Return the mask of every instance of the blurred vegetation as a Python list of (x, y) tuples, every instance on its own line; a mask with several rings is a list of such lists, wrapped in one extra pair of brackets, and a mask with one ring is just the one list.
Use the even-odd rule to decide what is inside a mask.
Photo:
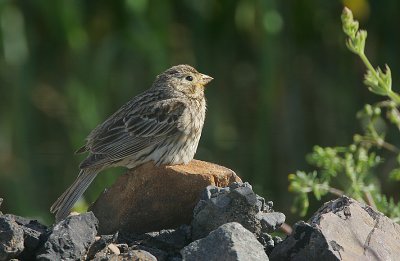
[[(368, 57), (376, 64), (389, 63), (394, 73), (400, 70), (399, 2), (394, 0), (372, 1), (363, 0), (333, 1), (302, 0), (291, 2), (271, 0), (175, 1), (147, 0), (105, 1), (50, 0), (22, 1), (0, 1), (0, 197), (5, 198), (1, 211), (39, 218), (50, 223), (52, 219), (48, 210), (51, 204), (75, 178), (81, 157), (72, 154), (83, 142), (88, 132), (133, 96), (148, 88), (157, 74), (172, 65), (186, 63), (215, 78), (207, 90), (208, 114), (196, 158), (215, 162), (233, 169), (245, 180), (250, 182), (258, 193), (275, 203), (276, 209), (287, 213), (289, 223), (300, 218), (288, 212), (294, 198), (288, 191), (288, 174), (297, 169), (305, 169), (304, 155), (316, 144), (332, 146), (349, 144), (360, 127), (354, 115), (364, 104), (377, 102), (362, 85), (363, 64), (355, 59), (346, 49), (339, 16), (344, 4), (348, 5), (369, 32)], [(101, 174), (86, 194), (85, 199), (90, 203), (122, 170), (112, 169)], [(384, 182), (395, 159), (388, 156), (386, 162), (376, 167), (386, 195), (397, 197), (399, 183)], [(397, 75), (393, 73), (393, 82), (399, 82)], [(312, 210), (320, 203), (310, 202)]]
[(352, 145), (337, 147), (323, 147), (315, 146), (313, 152), (307, 156), (307, 162), (319, 169), (308, 173), (301, 171), (289, 175), (290, 184), (289, 190), (297, 194), (294, 207), (303, 216), (307, 213), (309, 202), (309, 194), (313, 193), (317, 200), (321, 200), (321, 197), (329, 193), (337, 196), (346, 195), (368, 204), (398, 222), (400, 221), (400, 203), (395, 201), (394, 198), (381, 193), (381, 180), (377, 179), (376, 166), (384, 162), (384, 157), (381, 156), (382, 149), (392, 153), (392, 157), (397, 158), (397, 163), (392, 163), (389, 177), (391, 181), (400, 181), (400, 149), (386, 139), (388, 127), (392, 124), (396, 129), (400, 131), (400, 95), (392, 90), (392, 79), (390, 67), (386, 65), (383, 71), (379, 66), (374, 68), (365, 53), (367, 34), (366, 30), (359, 29), (359, 22), (353, 18), (352, 11), (345, 6), (341, 16), (344, 32), (347, 36), (346, 43), (347, 48), (361, 59), (367, 69), (364, 78), (364, 83), (371, 93), (381, 96), (385, 100), (372, 104), (365, 104), (364, 109), (356, 113), (363, 126), (363, 134), (354, 134)]

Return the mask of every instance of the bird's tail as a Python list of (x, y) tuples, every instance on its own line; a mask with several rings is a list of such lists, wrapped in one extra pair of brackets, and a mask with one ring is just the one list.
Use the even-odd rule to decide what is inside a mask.
[(51, 213), (56, 213), (55, 218), (56, 216), (56, 222), (58, 222), (65, 218), (69, 215), (71, 209), (76, 202), (82, 195), (94, 179), (100, 170), (101, 169), (95, 168), (90, 168), (81, 170), (78, 176), (73, 183), (53, 204), (50, 209)]

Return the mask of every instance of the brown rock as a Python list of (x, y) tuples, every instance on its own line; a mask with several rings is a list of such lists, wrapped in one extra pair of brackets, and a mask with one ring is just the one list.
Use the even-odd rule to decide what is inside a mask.
[(227, 186), (234, 182), (241, 182), (240, 178), (230, 169), (214, 164), (197, 160), (193, 160), (187, 165), (165, 166), (157, 167), (150, 163), (143, 165), (120, 176), (117, 180), (109, 189), (105, 190), (90, 208), (99, 220), (99, 234), (112, 234), (119, 230), (128, 232), (141, 233), (176, 227), (182, 224), (189, 224), (192, 218), (193, 213), (193, 209), (200, 197), (202, 190), (209, 185), (213, 185), (221, 187)]
[(298, 222), (295, 226), (292, 234), (281, 243), (275, 247), (270, 256), (270, 260), (398, 260), (400, 253), (400, 225), (394, 222), (390, 219), (372, 208), (347, 197), (343, 196), (335, 200), (328, 202), (315, 213), (308, 223), (302, 222)]

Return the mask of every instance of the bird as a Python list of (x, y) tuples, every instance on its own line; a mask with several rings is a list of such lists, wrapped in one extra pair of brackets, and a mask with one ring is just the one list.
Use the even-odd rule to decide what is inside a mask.
[(110, 167), (122, 166), (132, 169), (151, 161), (157, 166), (187, 164), (192, 160), (196, 152), (203, 128), (206, 111), (206, 102), (204, 88), (213, 78), (207, 75), (200, 73), (190, 65), (182, 64), (171, 67), (157, 76), (150, 88), (130, 100), (102, 123), (92, 130), (87, 137), (85, 145), (78, 149), (76, 153), (88, 153), (87, 157), (80, 163), (78, 176), (69, 188), (55, 201), (50, 210), (55, 216), (56, 223), (62, 220), (69, 215), (72, 207), (89, 186), (99, 172)]

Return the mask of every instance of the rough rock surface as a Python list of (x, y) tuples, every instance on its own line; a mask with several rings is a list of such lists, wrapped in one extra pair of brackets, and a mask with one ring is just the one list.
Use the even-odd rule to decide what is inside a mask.
[(34, 259), (34, 253), (39, 247), (42, 243), (43, 239), (42, 235), (46, 232), (47, 227), (41, 224), (37, 221), (24, 218), (10, 214), (0, 215), (0, 260), (8, 260), (11, 258), (18, 258), (24, 260)]
[(266, 254), (262, 245), (257, 240), (254, 234), (253, 234), (238, 223), (232, 222), (223, 225), (213, 231), (206, 237), (193, 242), (184, 248), (183, 248), (181, 252), (183, 260), (190, 261), (206, 261), (215, 260), (226, 261), (263, 260), (263, 261), (268, 260), (268, 256)]
[(398, 260), (400, 253), (400, 225), (394, 222), (387, 217), (368, 206), (344, 196), (335, 200), (328, 202), (315, 213), (311, 218), (308, 224), (304, 222), (299, 222), (295, 225), (293, 233), (281, 243), (274, 248), (270, 256), (270, 260)]
[(90, 245), (94, 242), (97, 231), (98, 221), (91, 211), (90, 212), (74, 216), (70, 216), (64, 220), (55, 225), (53, 229), (48, 232), (47, 239), (42, 247), (38, 252), (37, 257), (38, 260), (73, 260), (81, 259), (86, 253)]
[(102, 251), (96, 254), (96, 256), (92, 259), (89, 260), (98, 261), (109, 261), (107, 260), (114, 261), (126, 261), (130, 260), (135, 261), (158, 261), (156, 257), (150, 253), (146, 251), (142, 250), (130, 250), (130, 251), (120, 254), (111, 253), (108, 251)]
[(177, 227), (182, 224), (186, 224), (190, 223), (192, 217), (193, 209), (198, 201), (202, 190), (209, 185), (213, 185), (224, 187), (240, 179), (233, 171), (224, 167), (214, 164), (196, 160), (192, 160), (190, 164), (186, 165), (166, 166), (155, 167), (152, 163), (145, 164), (120, 176), (116, 182), (100, 196), (90, 209), (99, 220), (99, 232), (102, 234), (112, 234), (119, 230), (127, 232), (141, 233)]
[(24, 233), (21, 227), (16, 223), (14, 219), (9, 216), (5, 215), (6, 216), (1, 216), (0, 221), (0, 260), (9, 260), (16, 257), (21, 254), (24, 249)]
[[(267, 260), (267, 254), (271, 260), (397, 260), (400, 255), (400, 226), (371, 208), (346, 197), (342, 197), (327, 203), (315, 213), (308, 223), (299, 222), (295, 225), (293, 233), (283, 241), (277, 237), (273, 237), (268, 233), (278, 228), (284, 219), (283, 214), (272, 211), (272, 202), (267, 202), (252, 191), (250, 185), (241, 183), (233, 183), (229, 187), (219, 188), (212, 186), (207, 187), (194, 211), (195, 216), (191, 226), (182, 224), (179, 228), (136, 234), (122, 230), (116, 234), (96, 236), (97, 218), (91, 213), (70, 217), (52, 227), (47, 228), (36, 221), (8, 214), (4, 215), (0, 214), (0, 260), (33, 260), (37, 258), (41, 260), (145, 260), (171, 261), (189, 260)], [(193, 232), (202, 238), (194, 242)], [(231, 221), (239, 221), (241, 224)]]
[(157, 261), (157, 259), (155, 256), (148, 252), (143, 250), (132, 250), (127, 253), (120, 256), (123, 259), (118, 259), (121, 260), (132, 260), (149, 261)]
[(281, 226), (285, 220), (285, 214), (272, 211), (272, 202), (265, 202), (264, 198), (259, 196), (254, 193), (250, 184), (246, 183), (232, 183), (229, 187), (223, 188), (212, 186), (207, 187), (202, 196), (201, 199), (194, 209), (194, 215), (192, 223), (192, 235), (193, 239), (198, 239), (207, 236), (207, 234), (222, 225), (229, 222), (237, 222), (241, 224), (247, 229), (258, 236), (260, 236), (264, 233), (272, 232)]
[(131, 233), (120, 232), (113, 235), (104, 235), (99, 237), (91, 246), (87, 255), (87, 259), (92, 260), (112, 260), (117, 256), (115, 251), (110, 250), (110, 246), (116, 247), (120, 253), (117, 258), (133, 257), (126, 260), (138, 260), (133, 258), (136, 255), (148, 256), (151, 260), (151, 256), (154, 256), (158, 261), (169, 260), (180, 260), (180, 250), (191, 242), (190, 230), (190, 226), (184, 225), (176, 229), (163, 230), (155, 232), (151, 232), (140, 235), (131, 234)]
[(33, 220), (9, 214), (5, 215), (12, 217), (15, 221), (22, 229), (24, 233), (24, 249), (19, 258), (25, 260), (34, 258), (33, 253), (41, 246), (44, 241), (44, 236), (47, 230), (47, 227), (40, 223), (36, 220)]

